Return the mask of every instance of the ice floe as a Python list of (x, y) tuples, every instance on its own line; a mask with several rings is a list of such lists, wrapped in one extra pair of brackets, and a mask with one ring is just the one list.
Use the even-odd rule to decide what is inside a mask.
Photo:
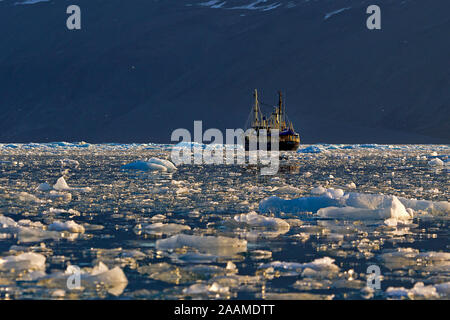
[(84, 233), (86, 229), (82, 226), (71, 220), (69, 221), (64, 222), (58, 221), (54, 222), (48, 226), (48, 230), (53, 231), (61, 231), (59, 232), (65, 231), (73, 233)]
[(78, 161), (77, 160), (69, 159), (63, 159), (58, 161), (62, 168), (63, 167), (78, 168), (79, 168), (80, 165)]
[(241, 214), (234, 216), (234, 220), (239, 223), (244, 224), (250, 227), (258, 228), (281, 229), (285, 229), (289, 230), (290, 226), (287, 222), (282, 219), (278, 218), (267, 217), (262, 215), (259, 215), (255, 212), (251, 212), (247, 214)]
[(317, 212), (318, 216), (323, 218), (344, 219), (370, 220), (377, 219), (386, 219), (388, 224), (392, 224), (400, 221), (404, 222), (414, 217), (414, 213), (427, 214), (446, 214), (450, 213), (450, 203), (446, 201), (433, 201), (409, 199), (394, 196), (379, 194), (368, 194), (352, 192), (347, 193), (340, 189), (317, 187), (310, 192), (315, 196), (296, 198), (298, 199), (287, 200), (272, 196), (261, 201), (259, 205), (259, 210), (264, 213), (271, 212), (278, 213), (282, 212), (286, 213)]
[(406, 209), (396, 196), (384, 198), (382, 202), (376, 206), (376, 209), (366, 208), (361, 206), (357, 207), (350, 206), (340, 207), (330, 207), (319, 209), (317, 213), (319, 217), (326, 218), (357, 220), (363, 220), (380, 219), (387, 220), (392, 224), (395, 220), (400, 221), (409, 221), (413, 216)]
[(45, 225), (40, 222), (34, 222), (30, 220), (24, 219), (20, 220), (16, 222), (11, 218), (0, 215), (0, 233), (4, 233), (13, 236), (17, 237), (18, 240), (25, 243), (30, 242), (35, 242), (42, 241), (48, 239), (56, 240), (60, 239), (64, 236), (58, 231), (49, 230)]
[(67, 214), (73, 216), (79, 216), (80, 214), (80, 212), (76, 210), (72, 209), (67, 209), (69, 210), (64, 209), (60, 209), (51, 207), (47, 210), (41, 213), (43, 214), (56, 215), (63, 214)]
[(67, 288), (67, 284), (73, 274), (78, 273), (80, 274), (80, 288), (72, 290), (98, 290), (99, 287), (104, 287), (109, 293), (117, 296), (121, 294), (128, 284), (128, 280), (125, 274), (121, 268), (116, 266), (110, 270), (103, 262), (100, 262), (92, 268), (85, 268), (81, 269), (71, 265), (70, 264), (64, 272), (55, 272), (45, 276), (40, 280), (45, 285), (62, 287)]
[(165, 224), (165, 223), (164, 223), (159, 222), (151, 224), (142, 226), (142, 231), (148, 234), (155, 235), (155, 236), (170, 235), (181, 233), (181, 232), (191, 230), (189, 226), (172, 223)]
[(47, 183), (46, 182), (39, 184), (39, 186), (35, 189), (38, 191), (46, 192), (52, 190), (52, 187)]
[(34, 195), (30, 194), (26, 192), (21, 192), (17, 195), (17, 199), (21, 202), (29, 202), (37, 204), (39, 204), (47, 202), (48, 201), (39, 198)]
[(431, 160), (427, 163), (431, 166), (434, 167), (440, 167), (444, 166), (444, 161), (440, 160), (442, 159), (436, 158)]
[(155, 171), (168, 172), (173, 172), (177, 170), (176, 166), (170, 161), (168, 160), (160, 159), (156, 158), (152, 158), (147, 161), (143, 160), (139, 160), (122, 166), (122, 169), (129, 170)]
[(46, 257), (43, 255), (30, 252), (32, 253), (24, 253), (14, 256), (0, 257), (0, 271), (8, 271), (13, 270), (17, 272), (18, 271), (45, 270)]
[(421, 253), (418, 249), (408, 248), (399, 248), (391, 250), (387, 250), (380, 255), (379, 258), (384, 264), (388, 268), (392, 270), (399, 269), (406, 269), (406, 268), (418, 270), (426, 270), (427, 272), (450, 271), (450, 253), (448, 252), (425, 251)]
[(53, 189), (57, 191), (71, 191), (86, 192), (90, 192), (92, 189), (89, 187), (82, 187), (78, 188), (74, 187), (70, 187), (67, 183), (64, 177), (60, 177), (55, 184), (54, 186), (53, 184)]
[(163, 250), (175, 249), (184, 247), (188, 247), (199, 250), (200, 252), (209, 253), (226, 256), (247, 251), (247, 241), (245, 240), (220, 236), (200, 236), (179, 234), (166, 239), (156, 240), (156, 249)]
[(247, 214), (243, 214), (235, 215), (233, 221), (236, 224), (245, 228), (245, 231), (238, 230), (236, 231), (240, 236), (245, 238), (249, 240), (256, 240), (260, 238), (274, 238), (287, 233), (290, 229), (289, 223), (284, 220), (279, 218), (269, 217), (259, 215), (255, 212), (251, 212)]
[(316, 259), (314, 261), (307, 263), (287, 262), (275, 261), (268, 263), (262, 264), (257, 268), (262, 269), (268, 269), (272, 271), (277, 271), (281, 272), (286, 275), (300, 275), (300, 274), (304, 277), (322, 277), (324, 276), (329, 277), (333, 276), (339, 272), (339, 267), (334, 264), (335, 260), (328, 257)]
[(400, 299), (406, 298), (411, 299), (434, 299), (443, 298), (448, 299), (450, 294), (449, 288), (450, 286), (450, 282), (434, 285), (426, 285), (422, 282), (417, 282), (411, 289), (407, 289), (403, 287), (388, 287), (386, 291), (387, 298)]

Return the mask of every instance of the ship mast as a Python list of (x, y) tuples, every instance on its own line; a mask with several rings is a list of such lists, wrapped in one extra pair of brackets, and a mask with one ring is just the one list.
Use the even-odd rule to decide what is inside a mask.
[(282, 113), (283, 115), (282, 106), (283, 103), (282, 98), (282, 92), (280, 91), (278, 91), (279, 97), (278, 109), (278, 113), (279, 121), (278, 119), (279, 125), (279, 129), (282, 130), (283, 130), (283, 120)]
[(254, 106), (254, 121), (253, 126), (255, 127), (259, 127), (259, 120), (258, 116), (259, 112), (259, 107), (258, 96), (257, 89), (255, 89), (254, 92), (254, 99), (255, 97)]

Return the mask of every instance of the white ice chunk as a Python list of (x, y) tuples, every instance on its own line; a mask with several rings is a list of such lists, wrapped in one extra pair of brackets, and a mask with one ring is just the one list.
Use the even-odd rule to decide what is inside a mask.
[(35, 189), (38, 191), (42, 191), (44, 192), (49, 191), (53, 188), (46, 182), (42, 183)]
[(320, 210), (320, 216), (324, 217), (333, 218), (346, 217), (358, 219), (388, 219), (393, 218), (403, 220), (412, 218), (414, 212), (425, 214), (446, 214), (450, 213), (450, 202), (444, 201), (433, 201), (409, 199), (390, 195), (376, 194), (367, 194), (352, 192), (345, 193), (343, 190), (330, 188), (316, 187), (310, 192), (317, 196), (303, 197), (290, 200), (283, 199), (273, 196), (265, 199), (260, 202), (259, 207), (260, 212), (265, 213), (269, 212), (278, 213), (282, 212), (287, 213), (312, 212), (316, 212)]
[(163, 239), (156, 241), (156, 248), (160, 250), (166, 250), (187, 247), (193, 248), (205, 253), (209, 253), (226, 256), (233, 255), (240, 252), (245, 252), (247, 249), (247, 241), (239, 239), (220, 236), (200, 236), (179, 234), (166, 239)]
[(144, 226), (143, 229), (144, 232), (149, 234), (161, 236), (164, 235), (172, 235), (180, 233), (184, 231), (192, 230), (189, 226), (171, 223), (166, 224), (159, 222)]
[(308, 263), (287, 262), (275, 261), (268, 263), (262, 264), (257, 268), (262, 269), (271, 269), (288, 272), (288, 274), (302, 274), (303, 276), (312, 277), (327, 275), (330, 276), (339, 272), (339, 267), (334, 264), (334, 259), (327, 257), (323, 257)]
[(414, 285), (414, 287), (410, 289), (406, 289), (403, 287), (396, 288), (394, 287), (390, 287), (385, 291), (388, 297), (400, 298), (404, 297), (405, 298), (409, 298), (413, 299), (418, 298), (424, 299), (439, 298), (440, 296), (435, 286), (431, 285), (425, 286), (423, 282), (419, 282)]
[(320, 209), (317, 214), (321, 217), (326, 218), (341, 219), (360, 220), (383, 219), (394, 219), (402, 221), (405, 221), (412, 218), (404, 206), (398, 199), (396, 196), (382, 199), (384, 200), (374, 209), (347, 206), (345, 207), (329, 207)]
[(58, 161), (62, 167), (67, 167), (78, 168), (79, 166), (79, 162), (77, 160), (69, 159), (63, 159)]
[(48, 201), (40, 199), (39, 198), (33, 195), (26, 192), (20, 192), (17, 196), (18, 200), (22, 202), (29, 202), (37, 204), (44, 203)]
[(135, 170), (139, 170), (148, 171), (146, 170), (154, 171), (169, 172), (173, 172), (177, 170), (177, 169), (173, 163), (168, 160), (165, 160), (156, 158), (152, 158), (147, 161), (141, 160), (136, 161), (122, 166), (122, 169)]
[(434, 167), (440, 167), (444, 166), (444, 162), (440, 159), (438, 158), (436, 158), (431, 160), (427, 163), (431, 166)]
[(54, 190), (61, 191), (73, 191), (86, 192), (90, 192), (92, 189), (89, 187), (80, 187), (82, 188), (71, 187), (69, 186), (64, 178), (65, 177), (61, 177), (57, 180), (56, 184), (53, 187)]
[(109, 269), (101, 260), (93, 269), (79, 269), (73, 266), (68, 266), (65, 272), (59, 272), (48, 275), (45, 277), (48, 281), (65, 286), (69, 277), (76, 272), (80, 272), (80, 282), (81, 286), (80, 290), (87, 289), (91, 289), (95, 290), (100, 285), (105, 288), (110, 293), (118, 297), (124, 290), (128, 284), (127, 278), (123, 271), (120, 267), (116, 267)]
[(289, 230), (290, 226), (287, 222), (279, 218), (274, 218), (268, 217), (261, 215), (259, 215), (255, 212), (251, 212), (247, 214), (240, 214), (234, 216), (234, 220), (239, 223), (245, 224), (251, 227), (263, 228), (276, 229), (282, 229)]
[(64, 222), (57, 221), (49, 225), (48, 230), (53, 231), (57, 231), (62, 232), (64, 231), (74, 233), (84, 233), (86, 229), (82, 226), (71, 220)]
[(4, 271), (13, 269), (17, 271), (26, 270), (45, 270), (46, 257), (40, 254), (34, 253), (23, 253), (16, 256), (9, 256), (0, 258), (0, 270)]

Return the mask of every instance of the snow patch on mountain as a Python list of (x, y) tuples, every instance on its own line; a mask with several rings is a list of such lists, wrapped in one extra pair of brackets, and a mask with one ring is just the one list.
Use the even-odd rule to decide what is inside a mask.
[[(215, 9), (220, 9), (245, 10), (269, 11), (278, 8), (283, 4), (280, 2), (268, 2), (268, 0), (255, 0), (249, 1), (242, 1), (242, 4), (236, 5), (235, 4), (231, 5), (228, 4), (227, 1), (219, 0), (210, 0), (210, 1), (198, 3), (198, 5)], [(291, 7), (292, 7), (292, 2), (289, 2)]]
[(48, 2), (51, 0), (25, 0), (27, 1), (19, 2), (14, 3), (14, 5), (25, 5), (34, 4), (42, 2)]
[(351, 7), (347, 7), (343, 8), (336, 10), (332, 12), (330, 12), (325, 15), (324, 20), (327, 20), (333, 16), (343, 12), (351, 9)]

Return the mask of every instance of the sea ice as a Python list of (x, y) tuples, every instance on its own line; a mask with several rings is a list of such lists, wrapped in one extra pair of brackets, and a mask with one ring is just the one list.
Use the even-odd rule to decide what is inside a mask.
[(54, 190), (59, 191), (71, 191), (86, 192), (90, 192), (92, 189), (89, 187), (83, 187), (79, 188), (71, 187), (69, 186), (64, 178), (65, 177), (60, 177), (57, 181), (53, 187)]
[(40, 199), (33, 195), (26, 192), (20, 192), (17, 196), (18, 200), (22, 202), (29, 202), (37, 204), (44, 203), (48, 201)]
[(166, 239), (156, 240), (156, 249), (163, 250), (175, 249), (184, 247), (188, 247), (199, 250), (200, 252), (220, 255), (225, 256), (230, 256), (247, 250), (247, 241), (239, 239), (220, 236), (200, 236), (179, 234)]
[(14, 256), (0, 257), (0, 271), (7, 271), (11, 270), (20, 271), (43, 270), (45, 270), (46, 257), (40, 254), (34, 253), (24, 253)]
[(269, 262), (271, 263), (262, 264), (257, 268), (262, 269), (270, 269), (277, 270), (281, 272), (285, 272), (289, 275), (302, 274), (303, 277), (319, 277), (323, 276), (330, 277), (338, 273), (340, 269), (337, 265), (334, 264), (334, 259), (327, 257), (316, 259), (314, 261), (307, 263), (285, 262), (277, 261)]
[(308, 146), (308, 147), (300, 149), (297, 150), (297, 153), (318, 153), (327, 152), (327, 150), (321, 146)]
[(406, 221), (412, 218), (412, 217), (401, 202), (394, 196), (387, 198), (383, 198), (383, 201), (373, 209), (362, 206), (361, 202), (359, 207), (346, 206), (344, 207), (329, 207), (320, 209), (317, 213), (319, 217), (325, 218), (357, 220), (386, 219), (394, 219), (398, 221)]
[(167, 235), (172, 235), (180, 233), (184, 231), (192, 230), (189, 226), (171, 223), (166, 224), (159, 222), (148, 225), (144, 225), (142, 228), (145, 233), (154, 235), (158, 236)]
[(60, 231), (60, 232), (64, 231), (74, 233), (84, 233), (86, 229), (82, 226), (71, 220), (68, 221), (64, 222), (62, 222), (58, 221), (54, 222), (48, 226), (48, 230), (53, 231)]
[(40, 184), (39, 185), (36, 189), (37, 191), (41, 191), (46, 192), (51, 190), (53, 188), (46, 182)]
[(80, 164), (79, 163), (77, 160), (69, 159), (61, 159), (63, 160), (59, 160), (59, 165), (60, 163), (61, 167), (67, 167), (78, 168)]
[(430, 285), (426, 286), (423, 282), (418, 282), (410, 289), (406, 289), (403, 287), (389, 287), (386, 291), (386, 296), (393, 298), (406, 298), (415, 299), (419, 298), (422, 299), (426, 299), (439, 298), (440, 296), (437, 290), (436, 286)]
[(438, 158), (436, 158), (431, 160), (427, 163), (431, 166), (434, 167), (440, 167), (444, 166), (444, 162), (440, 159)]
[(173, 172), (177, 170), (176, 166), (171, 162), (169, 160), (165, 160), (156, 158), (152, 158), (147, 161), (141, 160), (136, 161), (122, 166), (122, 169), (135, 170), (141, 170), (145, 171), (147, 170), (154, 171), (169, 172)]
[[(109, 293), (117, 296), (121, 294), (128, 284), (127, 278), (123, 271), (120, 267), (116, 267), (109, 269), (103, 262), (99, 262), (95, 267), (91, 269), (87, 268), (83, 269), (79, 269), (80, 273), (80, 279), (81, 289), (97, 290), (99, 286), (104, 286)], [(67, 279), (77, 270), (72, 266), (68, 266), (65, 272), (58, 272), (50, 274), (40, 280), (47, 280), (43, 283), (54, 283), (66, 287)]]
[(234, 218), (235, 221), (249, 226), (250, 227), (258, 228), (281, 229), (289, 230), (290, 226), (287, 222), (282, 219), (278, 218), (273, 218), (259, 215), (255, 212), (249, 212), (251, 213), (235, 215)]
[(210, 285), (211, 284), (206, 284), (200, 283), (194, 284), (187, 288), (183, 289), (183, 293), (189, 296), (196, 295), (208, 294), (212, 294), (220, 296), (222, 294), (228, 294), (229, 292), (229, 287), (225, 287), (218, 284), (218, 283), (215, 282)]
[(51, 190), (47, 195), (47, 197), (53, 200), (70, 201), (72, 200), (72, 196), (71, 193), (67, 192), (60, 192), (53, 190)]
[[(310, 192), (316, 196), (303, 197), (291, 200), (287, 200), (272, 196), (261, 201), (259, 205), (259, 210), (264, 213), (271, 212), (278, 213), (282, 212), (286, 213), (317, 212), (318, 216), (326, 218), (343, 219), (356, 219), (360, 220), (371, 219), (394, 219), (397, 221), (406, 221), (412, 218), (414, 213), (442, 214), (450, 212), (450, 203), (446, 201), (432, 201), (409, 199), (389, 195), (377, 194), (367, 194), (352, 192), (345, 193), (342, 189), (336, 189), (320, 187), (316, 187)], [(387, 224), (393, 224), (394, 220), (388, 220)]]
[(60, 239), (61, 236), (59, 232), (55, 232), (47, 230), (45, 226), (40, 222), (33, 222), (29, 220), (20, 220), (16, 222), (11, 218), (0, 215), (0, 232), (9, 234), (14, 235), (22, 242), (36, 242), (41, 241), (47, 239), (53, 239), (55, 240)]
[(69, 210), (64, 209), (60, 209), (51, 207), (47, 210), (44, 211), (43, 214), (57, 214), (55, 215), (62, 214), (68, 214), (74, 216), (79, 216), (80, 214), (81, 213), (73, 209), (67, 209)]

